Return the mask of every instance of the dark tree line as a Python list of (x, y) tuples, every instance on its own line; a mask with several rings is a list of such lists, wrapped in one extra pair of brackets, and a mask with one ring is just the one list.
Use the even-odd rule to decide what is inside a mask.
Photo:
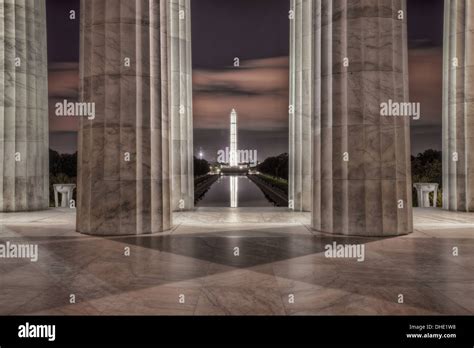
[[(69, 182), (75, 182), (75, 178), (77, 177), (77, 152), (73, 154), (60, 154), (56, 151), (49, 149), (49, 157), (50, 177), (60, 177)], [(209, 162), (203, 159), (197, 159), (194, 155), (194, 175), (199, 176), (207, 174), (209, 171), (210, 166)]]
[[(73, 154), (60, 154), (55, 151), (50, 149), (49, 152), (50, 188), (50, 205), (54, 206), (54, 197), (53, 184), (63, 184), (76, 183), (77, 171), (77, 152)], [(76, 192), (74, 190), (73, 199), (76, 199)]]
[[(437, 150), (429, 149), (415, 156), (411, 156), (411, 161), (413, 182), (421, 182), (438, 183), (441, 187), (442, 183), (442, 152)], [(279, 177), (288, 180), (288, 154), (285, 153), (278, 156), (268, 158), (256, 167), (261, 172), (275, 177)]]
[(442, 184), (442, 152), (440, 151), (430, 149), (420, 153), (416, 156), (411, 156), (412, 177), (414, 183), (418, 182), (437, 183), (441, 186)]
[(266, 159), (256, 167), (261, 172), (272, 176), (277, 177), (288, 180), (288, 173), (289, 169), (288, 158), (288, 153), (284, 153), (274, 157), (270, 157)]
[(209, 162), (203, 159), (199, 159), (194, 156), (194, 176), (196, 177), (204, 175), (210, 172), (210, 166)]
[[(442, 152), (436, 150), (430, 149), (411, 157), (412, 179), (413, 183), (439, 183), (437, 202), (438, 207), (442, 205)], [(413, 187), (413, 205), (418, 206), (416, 190)]]
[[(415, 156), (411, 156), (412, 179), (414, 183), (420, 182), (437, 183), (442, 186), (442, 152), (440, 151), (429, 149)], [(62, 154), (50, 149), (49, 154), (50, 178), (51, 190), (52, 192), (52, 185), (58, 183), (75, 183), (77, 175), (77, 152), (73, 154)], [(284, 153), (277, 156), (268, 158), (258, 165), (257, 169), (262, 173), (287, 180), (289, 168), (288, 163), (288, 154)], [(209, 162), (203, 159), (199, 159), (194, 156), (194, 176), (201, 176), (209, 173)], [(414, 201), (416, 205), (416, 194), (414, 194)]]
[(63, 174), (70, 178), (75, 178), (77, 175), (77, 152), (73, 154), (60, 154), (56, 151), (49, 149), (49, 158), (50, 176), (56, 176), (60, 174)]

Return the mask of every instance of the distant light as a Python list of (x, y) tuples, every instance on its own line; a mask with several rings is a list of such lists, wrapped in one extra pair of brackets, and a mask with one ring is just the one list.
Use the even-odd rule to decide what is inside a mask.
[(202, 160), (203, 155), (202, 151), (201, 153), (200, 151), (199, 155)]

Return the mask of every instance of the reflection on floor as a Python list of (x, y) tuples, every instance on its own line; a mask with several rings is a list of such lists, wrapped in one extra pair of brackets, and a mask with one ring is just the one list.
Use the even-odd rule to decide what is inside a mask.
[[(159, 235), (136, 237), (98, 238), (74, 233), (75, 212), (67, 209), (52, 209), (47, 212), (0, 214), (0, 243), (38, 243), (39, 259), (37, 263), (16, 259), (0, 259), (0, 314), (175, 314), (179, 315), (250, 314), (474, 314), (474, 214), (452, 213), (434, 209), (415, 209), (415, 231), (413, 235), (385, 239), (334, 237), (313, 232), (307, 227), (310, 215), (289, 213), (284, 209), (214, 209), (209, 208), (175, 215), (176, 228), (172, 231)], [(333, 243), (363, 243), (365, 247), (365, 262), (358, 262), (354, 259), (329, 259), (324, 256), (324, 246)], [(126, 247), (130, 247), (130, 256), (123, 255)], [(75, 295), (76, 303), (70, 304), (71, 293)], [(453, 256), (453, 247), (458, 247), (459, 255)], [(239, 256), (235, 256), (235, 247), (239, 247)], [(398, 303), (400, 293), (404, 303)]]

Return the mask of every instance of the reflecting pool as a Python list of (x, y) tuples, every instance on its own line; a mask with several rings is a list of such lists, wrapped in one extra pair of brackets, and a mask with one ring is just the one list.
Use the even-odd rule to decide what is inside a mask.
[(276, 206), (269, 198), (267, 198), (257, 185), (245, 176), (221, 176), (209, 189), (195, 205), (199, 207), (265, 207)]

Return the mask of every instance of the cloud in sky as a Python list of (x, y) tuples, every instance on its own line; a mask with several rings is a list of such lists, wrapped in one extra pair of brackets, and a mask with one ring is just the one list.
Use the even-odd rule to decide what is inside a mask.
[(79, 68), (78, 63), (62, 62), (64, 63), (51, 63), (49, 66), (49, 78), (48, 82), (49, 94), (49, 128), (51, 132), (77, 132), (79, 125), (79, 118), (75, 117), (57, 117), (55, 114), (55, 104), (58, 102), (62, 102), (65, 98), (69, 101), (77, 101), (78, 97), (79, 81)]
[(421, 120), (413, 121), (412, 126), (419, 126), (426, 125), (428, 126), (437, 125), (441, 126), (442, 120), (442, 85), (443, 55), (441, 47), (428, 47), (424, 48), (411, 49), (409, 52), (409, 73), (410, 78), (409, 82), (410, 100), (413, 102), (420, 102), (421, 106)]
[(244, 61), (239, 68), (212, 70), (195, 69), (193, 73), (193, 89), (194, 127), (200, 129), (228, 129), (230, 112), (234, 107), (238, 113), (239, 128), (251, 130), (280, 130), (288, 128), (289, 74), (288, 57), (278, 57)]
[[(194, 69), (193, 77), (194, 89), (193, 97), (194, 107), (194, 127), (198, 133), (200, 129), (207, 130), (228, 130), (230, 109), (236, 108), (239, 115), (239, 129), (253, 131), (253, 136), (258, 136), (258, 132), (285, 132), (288, 128), (288, 57), (271, 58), (242, 61), (240, 69), (232, 68), (213, 70)], [(425, 148), (441, 148), (442, 98), (442, 48), (425, 45), (420, 45), (409, 49), (410, 96), (411, 101), (421, 103), (422, 118), (412, 122), (412, 148), (414, 154)], [(78, 63), (50, 63), (49, 70), (49, 110), (50, 132), (58, 134), (72, 134), (78, 130), (79, 119), (74, 117), (58, 117), (54, 115), (55, 103), (66, 99), (75, 101), (78, 97), (79, 80)], [(68, 142), (68, 137), (61, 136), (61, 142)], [(75, 143), (75, 138), (70, 140)]]
[(442, 47), (420, 45), (409, 50), (409, 83), (410, 101), (415, 102), (419, 102), (421, 107), (421, 119), (411, 121), (411, 153), (415, 155), (427, 149), (442, 150), (442, 86), (443, 56)]
[(67, 98), (77, 98), (78, 94), (79, 84), (79, 64), (75, 62), (64, 62), (60, 63), (50, 63), (48, 67), (49, 73), (48, 84), (50, 97)]

